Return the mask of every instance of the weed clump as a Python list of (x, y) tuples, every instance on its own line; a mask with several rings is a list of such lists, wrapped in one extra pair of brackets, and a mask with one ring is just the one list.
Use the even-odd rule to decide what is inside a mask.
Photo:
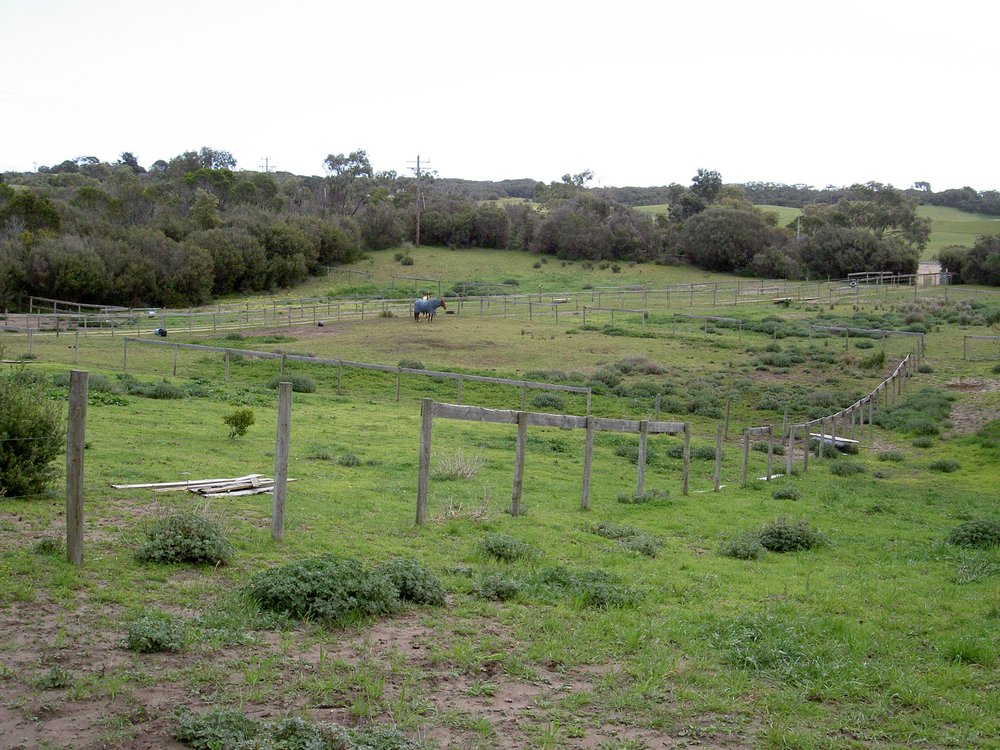
[(484, 555), (505, 562), (513, 562), (523, 559), (530, 559), (538, 556), (538, 550), (533, 546), (508, 535), (500, 533), (490, 533), (478, 545), (479, 552)]
[(718, 551), (721, 556), (745, 560), (760, 560), (767, 551), (761, 542), (760, 535), (751, 531), (744, 531), (723, 542)]
[(175, 738), (194, 750), (233, 750), (255, 739), (261, 732), (263, 728), (262, 724), (245, 716), (238, 711), (231, 709), (214, 709), (202, 714), (195, 714), (183, 706), (177, 712), (179, 725), (175, 733)]
[(328, 553), (257, 573), (244, 589), (263, 609), (299, 619), (316, 619), (338, 624), (353, 618), (392, 613), (399, 607), (399, 591), (385, 570), (372, 572), (356, 559), (339, 557)]
[(159, 520), (147, 531), (146, 540), (134, 555), (139, 562), (170, 563), (207, 563), (215, 565), (227, 564), (234, 550), (217, 524), (201, 514), (191, 512), (175, 514)]
[(954, 396), (934, 388), (924, 388), (907, 397), (903, 402), (876, 413), (872, 421), (878, 426), (918, 436), (939, 435), (941, 423), (947, 419)]
[(398, 361), (397, 366), (402, 368), (422, 370), (426, 369), (424, 365), (421, 361), (417, 360), (406, 359), (402, 359)]
[(224, 423), (230, 428), (229, 438), (232, 439), (245, 436), (250, 427), (255, 423), (255, 416), (252, 408), (238, 408), (223, 418)]
[(304, 375), (287, 375), (274, 378), (267, 383), (267, 387), (273, 389), (278, 390), (280, 382), (290, 382), (292, 386), (292, 391), (298, 393), (314, 393), (316, 390), (316, 384), (314, 380), (308, 376)]
[(878, 460), (890, 462), (902, 462), (905, 457), (902, 452), (894, 450), (884, 450), (877, 453)]
[(666, 490), (655, 489), (649, 490), (642, 493), (622, 493), (617, 496), (617, 502), (624, 504), (642, 504), (669, 499), (669, 492)]
[(475, 478), (478, 472), (485, 464), (485, 460), (480, 454), (466, 455), (461, 449), (449, 454), (443, 454), (437, 459), (431, 471), (431, 475), (434, 479), (442, 481), (449, 481)]
[(841, 461), (830, 466), (830, 473), (842, 477), (846, 477), (867, 472), (866, 467), (862, 464), (850, 461)]
[(591, 527), (591, 532), (599, 536), (615, 540), (627, 549), (649, 557), (655, 557), (659, 548), (662, 544), (659, 539), (647, 532), (640, 529), (628, 526), (621, 526), (607, 522), (601, 522)]
[(981, 519), (962, 524), (951, 531), (947, 539), (947, 544), (968, 548), (986, 549), (1000, 546), (1000, 521), (989, 519)]
[(72, 686), (75, 681), (74, 677), (71, 672), (57, 665), (56, 665), (45, 675), (35, 680), (34, 684), (38, 689), (47, 690), (51, 690), (64, 688)]
[(825, 542), (824, 537), (805, 521), (793, 523), (783, 519), (778, 519), (760, 530), (759, 539), (762, 546), (769, 551), (780, 553), (807, 550), (820, 546)]
[(562, 411), (565, 407), (565, 399), (561, 396), (555, 393), (547, 393), (543, 392), (537, 394), (532, 397), (531, 403), (534, 408), (542, 410), (551, 410)]
[(479, 598), (506, 601), (518, 595), (522, 589), (522, 583), (517, 579), (501, 574), (490, 574), (478, 578), (473, 585), (473, 591)]
[(360, 465), (360, 460), (354, 453), (344, 453), (336, 460), (340, 466), (347, 467), (355, 467)]
[(39, 540), (32, 545), (32, 550), (35, 554), (44, 555), (60, 556), (65, 553), (65, 544), (61, 538), (52, 536), (48, 536)]
[(800, 500), (800, 493), (797, 487), (790, 485), (776, 488), (772, 493), (772, 498), (780, 500), (784, 499), (791, 500)]
[(939, 459), (929, 464), (928, 467), (931, 470), (944, 473), (951, 473), (960, 469), (961, 467), (959, 462), (953, 459)]
[(385, 575), (397, 588), (401, 600), (415, 603), (440, 606), (445, 603), (446, 592), (440, 580), (435, 574), (413, 558), (396, 558), (376, 567), (375, 571), (376, 575)]
[(185, 641), (184, 630), (183, 626), (172, 618), (161, 613), (150, 613), (140, 617), (129, 626), (124, 643), (126, 649), (142, 653), (169, 652), (177, 652), (183, 649)]
[(931, 437), (927, 436), (923, 436), (914, 439), (911, 443), (914, 447), (924, 449), (932, 447), (934, 443), (934, 441)]

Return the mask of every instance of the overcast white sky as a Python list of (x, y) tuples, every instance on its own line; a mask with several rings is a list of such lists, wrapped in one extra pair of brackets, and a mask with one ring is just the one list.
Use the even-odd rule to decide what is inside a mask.
[(243, 169), (257, 170), (264, 162), (297, 174), (322, 174), (325, 156), (364, 148), (376, 170), (406, 171), (418, 155), (443, 177), (492, 180), (527, 177), (547, 181), (591, 168), (597, 186), (688, 184), (699, 167), (718, 170), (727, 183), (757, 180), (825, 186), (877, 180), (901, 187), (927, 180), (935, 190), (969, 185), (981, 190), (1000, 188), (1000, 151), (997, 147), (1000, 4), (985, 1), (867, 0), (863, 2), (618, 0), (614, 2), (387, 0), (377, 2), (324, 0), (0, 0), (0, 170), (24, 171), (84, 155), (112, 161), (131, 150), (143, 166), (204, 146), (229, 150)]

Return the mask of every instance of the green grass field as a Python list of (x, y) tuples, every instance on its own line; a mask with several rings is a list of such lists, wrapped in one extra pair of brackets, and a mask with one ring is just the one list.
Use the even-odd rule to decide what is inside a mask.
[[(293, 397), (285, 538), (271, 541), (271, 495), (205, 499), (186, 493), (112, 489), (111, 483), (183, 480), (273, 472), (278, 363), (234, 357), (226, 383), (221, 355), (135, 345), (129, 349), (129, 376), (180, 399), (123, 394), (121, 337), (87, 336), (76, 355), (92, 379), (85, 457), (85, 563), (75, 568), (40, 542), (58, 539), (64, 528), (65, 497), (58, 483), (46, 497), (0, 499), (0, 747), (179, 747), (176, 709), (232, 708), (261, 721), (290, 716), (358, 728), (397, 726), (409, 739), (433, 748), (1000, 748), (1000, 642), (1000, 549), (966, 549), (945, 543), (949, 532), (963, 522), (998, 517), (1000, 389), (993, 350), (983, 343), (963, 360), (963, 335), (991, 333), (985, 317), (998, 304), (954, 291), (948, 301), (933, 293), (848, 304), (745, 305), (720, 312), (746, 320), (745, 330), (672, 321), (665, 313), (583, 325), (573, 318), (532, 320), (439, 315), (433, 326), (397, 318), (198, 336), (171, 332), (172, 341), (350, 359), (498, 376), (594, 384), (593, 414), (650, 420), (658, 392), (662, 418), (691, 422), (691, 494), (682, 495), (677, 437), (651, 436), (645, 485), (649, 502), (634, 503), (637, 436), (597, 432), (589, 511), (580, 509), (584, 432), (532, 427), (528, 432), (521, 517), (509, 515), (516, 427), (435, 420), (427, 525), (414, 525), (421, 398), (455, 401), (455, 383), (403, 376), (397, 402), (394, 374), (345, 369), (338, 388), (337, 367), (287, 363), (285, 376), (312, 380), (316, 391)], [(925, 388), (954, 396), (950, 413), (923, 442), (912, 432), (868, 426), (858, 455), (810, 460), (809, 471), (763, 483), (766, 454), (750, 451), (750, 483), (740, 486), (742, 428), (827, 414), (871, 390), (911, 348), (907, 340), (808, 336), (807, 322), (926, 329), (925, 370), (907, 383), (904, 400)], [(240, 592), (255, 573), (325, 552), (375, 565), (398, 556), (414, 557), (439, 577), (448, 592), (445, 606), (407, 605), (393, 615), (350, 618), (337, 625), (267, 614)], [(592, 271), (523, 254), (419, 248), (404, 275), (518, 280), (521, 289), (577, 289), (609, 283), (687, 283), (705, 278), (700, 272), (645, 265)], [(235, 550), (228, 566), (139, 563), (133, 556), (154, 521), (178, 510), (198, 510), (218, 522)], [(742, 559), (721, 555), (775, 520), (806, 521), (826, 539), (818, 548)], [(123, 647), (130, 626), (147, 613), (160, 612), (183, 629), (181, 651), (144, 654)], [(72, 338), (37, 335), (28, 369), (50, 378), (49, 396), (64, 404), (68, 393), (56, 376), (73, 368)], [(517, 387), (465, 383), (461, 402), (516, 410), (521, 396)], [(534, 555), (505, 563), (483, 552), (489, 534), (506, 534), (530, 546)], [(712, 446), (728, 400), (732, 409), (719, 493), (713, 492)], [(223, 419), (238, 407), (251, 407), (257, 420), (244, 437), (231, 439)], [(385, 279), (399, 266), (387, 250), (357, 265)], [(288, 293), (305, 297), (351, 287), (330, 277)], [(583, 414), (582, 396), (535, 407), (530, 393), (528, 409)], [(0, 341), (8, 358), (25, 352), (25, 337), (4, 332)], [(483, 596), (500, 582), (520, 588), (506, 601)], [(944, 458), (958, 462), (955, 472), (930, 469)], [(590, 581), (591, 588), (565, 588), (566, 581)]]

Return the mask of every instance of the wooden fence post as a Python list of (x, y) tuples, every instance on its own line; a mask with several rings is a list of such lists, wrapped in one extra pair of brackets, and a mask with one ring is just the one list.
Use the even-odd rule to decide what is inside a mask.
[(728, 432), (730, 415), (731, 405), (731, 398), (727, 398), (726, 407), (724, 426), (724, 438), (728, 440)]
[(826, 431), (825, 423), (826, 419), (821, 419), (819, 425), (819, 430), (820, 436), (819, 441), (818, 458), (822, 459), (824, 458), (825, 448), (824, 444), (825, 442), (825, 429)]
[(804, 447), (803, 474), (808, 472), (809, 455), (811, 450), (811, 436), (809, 432), (809, 427), (805, 425), (805, 433), (803, 437)]
[(773, 426), (769, 426), (768, 430), (767, 457), (767, 481), (771, 480), (773, 472)]
[(74, 332), (74, 353), (73, 364), (78, 364), (79, 356), (79, 329)]
[(426, 520), (431, 451), (433, 412), (433, 400), (425, 397), (421, 402), (421, 426), (419, 456), (418, 483), (418, 488), (416, 512), (416, 525), (423, 525)]
[(789, 426), (786, 462), (786, 475), (791, 477), (793, 468), (793, 457), (795, 438), (795, 424)]
[(173, 354), (173, 358), (172, 375), (176, 377), (177, 371), (178, 348), (175, 344)]
[(655, 398), (654, 405), (654, 420), (659, 422), (660, 411), (660, 407), (661, 395), (658, 393)]
[(639, 423), (639, 445), (637, 467), (637, 477), (636, 496), (641, 497), (644, 492), (644, 485), (648, 439), (648, 422), (642, 419)]
[(72, 370), (70, 378), (69, 409), (67, 432), (66, 471), (66, 535), (67, 561), (74, 565), (81, 565), (83, 560), (84, 449), (86, 440), (86, 415), (88, 395), (88, 372)]
[(581, 498), (581, 509), (586, 511), (589, 507), (589, 501), (591, 474), (594, 432), (594, 418), (588, 415), (586, 418), (586, 430), (584, 452), (583, 483)]
[(518, 430), (517, 435), (512, 495), (511, 516), (520, 516), (520, 505), (522, 490), (528, 421), (527, 412), (518, 412), (517, 419)]
[[(127, 373), (128, 363), (128, 340), (126, 337), (123, 341), (123, 373)], [(30, 331), (29, 333), (29, 343), (30, 341)]]
[(227, 348), (224, 355), (224, 381), (228, 383), (230, 379), (230, 352)]
[(688, 497), (689, 493), (690, 459), (690, 427), (689, 423), (684, 423), (684, 441), (683, 464), (683, 495)]
[(457, 381), (457, 391), (456, 396), (458, 405), (462, 403), (463, 378), (460, 374)]
[(714, 472), (714, 492), (720, 491), (721, 479), (722, 449), (723, 443), (723, 426), (719, 424), (716, 431), (715, 461)]
[(400, 402), (401, 380), (401, 366), (397, 366), (396, 375), (396, 381), (395, 398), (396, 402)]
[(278, 413), (275, 450), (274, 482), (271, 531), (273, 541), (281, 541), (283, 537), (289, 450), (292, 395), (292, 383), (283, 381), (279, 385)]
[(745, 427), (743, 437), (742, 474), (741, 472), (742, 484), (746, 484), (748, 480), (748, 462), (750, 443), (750, 436), (749, 429)]

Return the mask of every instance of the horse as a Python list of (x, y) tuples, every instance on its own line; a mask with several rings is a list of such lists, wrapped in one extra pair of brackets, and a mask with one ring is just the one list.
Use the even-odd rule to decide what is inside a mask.
[(428, 322), (432, 322), (437, 308), (439, 307), (447, 309), (444, 300), (437, 298), (422, 299), (415, 300), (413, 308), (414, 312), (414, 318), (415, 322), (419, 322), (419, 317), (422, 312), (427, 316)]

